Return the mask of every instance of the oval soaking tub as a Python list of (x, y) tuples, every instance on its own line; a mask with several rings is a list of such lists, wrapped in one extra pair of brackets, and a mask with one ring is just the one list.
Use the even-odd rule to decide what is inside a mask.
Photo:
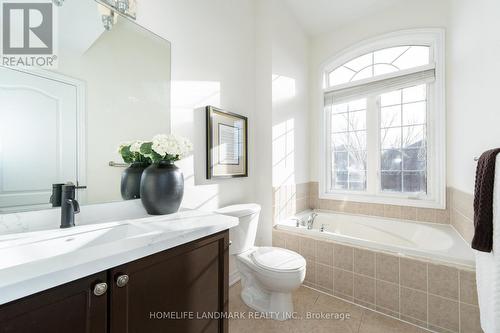
[(382, 251), (386, 251), (408, 256), (413, 256), (471, 267), (475, 267), (474, 254), (469, 245), (451, 225), (443, 224), (423, 223), (385, 218), (320, 211), (315, 211), (318, 215), (314, 221), (313, 228), (309, 230), (304, 226), (296, 227), (297, 219), (306, 219), (314, 211), (309, 210), (300, 213), (288, 219), (279, 222), (274, 226), (279, 229), (302, 234), (317, 238), (325, 238), (338, 242)]

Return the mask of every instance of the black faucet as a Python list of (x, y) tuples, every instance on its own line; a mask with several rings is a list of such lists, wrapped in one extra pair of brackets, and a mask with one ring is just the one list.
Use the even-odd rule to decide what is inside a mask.
[(72, 183), (68, 183), (63, 185), (61, 189), (61, 223), (60, 228), (67, 228), (75, 226), (75, 214), (80, 212), (79, 202), (75, 199), (75, 193), (77, 188), (86, 188), (84, 187), (78, 187)]

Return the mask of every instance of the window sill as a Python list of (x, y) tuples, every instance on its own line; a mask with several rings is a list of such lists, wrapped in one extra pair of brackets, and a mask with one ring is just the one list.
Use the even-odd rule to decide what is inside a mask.
[(319, 192), (319, 199), (333, 200), (357, 202), (389, 205), (393, 205), (413, 207), (421, 208), (444, 209), (446, 208), (446, 200), (444, 196), (441, 200), (435, 199), (423, 198), (421, 199), (408, 197), (389, 195), (377, 195), (357, 193), (337, 192), (338, 193), (326, 192)]

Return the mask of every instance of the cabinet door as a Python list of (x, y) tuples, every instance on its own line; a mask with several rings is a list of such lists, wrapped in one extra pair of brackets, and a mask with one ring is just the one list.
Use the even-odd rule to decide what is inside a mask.
[[(110, 316), (111, 328), (111, 333), (162, 333), (171, 332), (194, 333), (204, 333), (227, 332), (227, 321), (213, 316), (227, 311), (228, 286), (228, 231), (221, 233), (138, 260), (113, 269), (110, 276), (111, 290)], [(125, 274), (128, 278), (128, 282), (123, 286)], [(121, 276), (122, 288), (117, 284)]]
[(52, 332), (89, 333), (107, 333), (107, 293), (100, 296), (93, 295), (95, 285), (106, 281), (106, 273), (103, 272), (62, 285), (0, 306), (0, 333), (45, 333)]

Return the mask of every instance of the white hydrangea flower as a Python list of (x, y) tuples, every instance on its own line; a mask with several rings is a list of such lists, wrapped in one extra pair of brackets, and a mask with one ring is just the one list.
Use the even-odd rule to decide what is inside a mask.
[(161, 134), (155, 136), (152, 141), (152, 150), (164, 157), (165, 155), (179, 156), (179, 160), (191, 152), (193, 147), (190, 141), (182, 137), (175, 135), (171, 134), (169, 135)]
[(140, 148), (141, 146), (144, 142), (139, 140), (135, 140), (130, 146), (130, 151), (133, 153), (138, 153), (140, 152)]

